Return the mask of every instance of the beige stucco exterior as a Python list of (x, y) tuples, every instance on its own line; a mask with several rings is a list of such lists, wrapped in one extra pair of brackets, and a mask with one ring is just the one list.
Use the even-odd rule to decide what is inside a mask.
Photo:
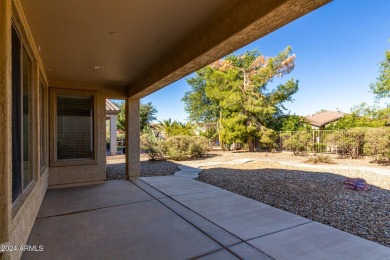
[[(125, 78), (127, 71), (119, 66), (123, 64), (140, 72), (131, 76), (125, 84), (119, 85), (109, 78), (102, 80), (100, 75), (97, 81), (91, 77), (91, 82), (60, 81), (47, 75), (60, 75), (50, 72), (50, 67), (45, 67), (40, 55), (47, 55), (36, 43), (43, 39), (35, 39), (30, 29), (30, 25), (24, 14), (24, 6), (17, 0), (0, 0), (0, 207), (0, 245), (20, 246), (26, 243), (47, 188), (57, 188), (72, 185), (85, 185), (105, 181), (106, 157), (105, 133), (106, 125), (105, 99), (126, 99), (127, 124), (126, 135), (127, 140), (126, 169), (128, 178), (137, 178), (140, 174), (139, 151), (139, 112), (140, 98), (155, 91), (250, 42), (311, 11), (331, 0), (269, 0), (227, 1), (226, 9), (214, 14), (209, 12), (213, 19), (199, 15), (199, 21), (194, 21), (188, 28), (192, 28), (199, 23), (198, 29), (186, 32), (181, 30), (189, 37), (177, 37), (172, 41), (170, 50), (161, 49), (155, 57), (145, 57), (141, 72), (137, 65), (137, 60), (130, 56), (121, 58), (121, 63), (115, 64), (118, 71), (111, 71), (109, 76), (121, 73), (121, 78)], [(41, 146), (40, 124), (43, 119), (46, 127), (54, 119), (49, 117), (49, 112), (44, 117), (39, 116), (40, 107), (44, 105), (39, 103), (39, 88), (41, 81), (47, 88), (44, 102), (48, 104), (48, 111), (53, 111), (53, 103), (49, 95), (50, 90), (60, 89), (95, 92), (97, 97), (97, 128), (95, 132), (97, 153), (96, 161), (90, 164), (56, 165), (51, 163), (53, 146), (47, 145), (44, 152), (47, 158), (46, 166), (41, 168), (40, 162)], [(11, 38), (12, 22), (17, 26), (21, 34), (21, 38), (32, 59), (31, 77), (32, 81), (30, 125), (31, 168), (33, 172), (33, 180), (16, 201), (12, 204), (12, 93)], [(0, 253), (0, 259), (20, 259), (22, 251)], [(53, 143), (53, 136), (46, 128), (47, 144)], [(66, 71), (81, 75), (83, 71), (71, 71), (73, 66), (69, 66)], [(45, 1), (36, 1), (37, 5), (45, 5)], [(66, 47), (66, 41), (60, 46), (53, 46), (59, 48)], [(77, 37), (68, 41), (83, 41)], [(152, 33), (159, 33), (157, 25)], [(110, 61), (115, 62), (118, 58), (110, 57)], [(88, 58), (83, 58), (83, 62), (88, 62)], [(171, 36), (175, 36), (174, 27)], [(202, 8), (209, 8), (206, 3)], [(94, 75), (89, 70), (87, 75)], [(40, 16), (39, 11), (34, 16)], [(137, 46), (143, 46), (141, 41)], [(43, 35), (50, 35), (49, 31)], [(203, 10), (198, 10), (200, 15)], [(139, 21), (141, 27), (143, 21)], [(57, 29), (60, 35), (61, 30)], [(130, 33), (128, 37), (133, 37)]]
[[(10, 231), (9, 238), (8, 242), (3, 245), (7, 246), (18, 247), (25, 244), (27, 240), (36, 217), (43, 198), (47, 189), (48, 185), (48, 168), (45, 171), (36, 183), (34, 183), (34, 186), (29, 194), (25, 199), (20, 206), (17, 211), (14, 211), (12, 215), (12, 219), (10, 222)], [(18, 259), (22, 256), (22, 251), (18, 250), (14, 250), (16, 251), (8, 252), (4, 255), (5, 259)]]
[[(40, 119), (37, 115), (39, 108), (38, 93), (40, 80), (46, 81), (45, 73), (36, 50), (33, 38), (29, 32), (28, 27), (19, 3), (8, 0), (0, 1), (0, 8), (1, 12), (0, 19), (0, 44), (3, 48), (0, 48), (0, 127), (0, 194), (0, 242), (2, 246), (19, 246), (25, 244), (27, 240), (47, 187), (48, 183), (48, 167), (44, 168), (42, 173), (39, 165), (40, 157), (40, 145), (39, 129)], [(12, 150), (11, 95), (12, 91), (11, 66), (11, 30), (12, 20), (17, 25), (24, 40), (25, 45), (32, 57), (31, 80), (31, 121), (30, 126), (31, 168), (33, 172), (33, 180), (21, 196), (12, 205), (12, 178), (11, 174), (12, 170)], [(1, 258), (6, 259), (19, 259), (23, 251), (18, 250), (11, 252), (5, 252), (1, 254)], [(46, 116), (43, 120), (47, 120)]]
[(126, 136), (126, 143), (127, 147), (126, 158), (126, 169), (127, 175), (129, 179), (136, 178), (140, 176), (140, 143), (139, 138), (133, 138), (134, 135), (138, 137), (140, 136), (140, 119), (139, 115), (140, 107), (140, 99), (128, 98), (126, 104), (126, 119), (127, 123), (126, 128), (127, 135)]
[(11, 184), (11, 178), (10, 173), (12, 169), (11, 158), (12, 141), (11, 132), (11, 54), (11, 0), (6, 1), (0, 1), (0, 8), (1, 12), (0, 19), (0, 97), (0, 165), (3, 165), (0, 168), (0, 228), (0, 244), (9, 241), (11, 214), (11, 205), (9, 196)]

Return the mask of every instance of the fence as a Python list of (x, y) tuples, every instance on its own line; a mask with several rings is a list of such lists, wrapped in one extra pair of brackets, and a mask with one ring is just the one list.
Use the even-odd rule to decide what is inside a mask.
[[(335, 154), (348, 153), (359, 155), (363, 153), (362, 149), (363, 139), (362, 141), (358, 133), (349, 133), (345, 130), (309, 130), (307, 131), (283, 131), (279, 132), (278, 143), (279, 151), (291, 151), (291, 146), (304, 146), (302, 150), (305, 150), (305, 152), (320, 153), (331, 153)], [(292, 138), (295, 143), (294, 145), (289, 145), (292, 141), (288, 138)], [(355, 151), (346, 151), (346, 149), (352, 149)], [(343, 144), (341, 149), (340, 144)]]

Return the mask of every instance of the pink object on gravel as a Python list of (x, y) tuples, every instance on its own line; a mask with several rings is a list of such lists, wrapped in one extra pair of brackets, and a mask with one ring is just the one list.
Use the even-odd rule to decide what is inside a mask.
[(365, 191), (368, 190), (368, 185), (366, 181), (366, 180), (359, 178), (348, 178), (344, 180), (343, 185), (344, 183), (344, 188), (361, 191)]

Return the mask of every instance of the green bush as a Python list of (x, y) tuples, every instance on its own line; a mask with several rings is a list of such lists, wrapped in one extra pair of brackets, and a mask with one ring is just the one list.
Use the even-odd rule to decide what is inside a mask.
[(159, 141), (158, 141), (153, 133), (147, 133), (140, 136), (140, 145), (141, 149), (145, 151), (147, 154), (150, 160), (152, 161), (162, 157), (161, 154), (159, 145)]
[(211, 147), (207, 138), (199, 136), (175, 136), (167, 138), (163, 143), (162, 141), (159, 145), (161, 153), (166, 157), (175, 160), (184, 160), (192, 158), (200, 157), (204, 156), (207, 152), (211, 150)]
[(295, 132), (286, 132), (281, 134), (282, 141), (283, 145), (283, 148), (290, 150), (295, 154), (293, 155), (302, 155), (306, 154), (309, 149), (310, 151), (310, 148), (312, 144), (312, 137), (310, 133), (306, 131), (299, 131)]
[(353, 128), (344, 131), (338, 131), (331, 134), (327, 136), (326, 141), (331, 145), (336, 147), (341, 156), (347, 156), (353, 159), (357, 158), (362, 152), (364, 143), (366, 128), (357, 127)]
[(378, 162), (386, 158), (386, 159), (390, 160), (390, 128), (388, 127), (383, 127), (379, 128), (373, 128), (367, 129), (365, 137), (364, 152), (364, 154), (369, 155), (375, 155), (376, 157), (376, 161)]

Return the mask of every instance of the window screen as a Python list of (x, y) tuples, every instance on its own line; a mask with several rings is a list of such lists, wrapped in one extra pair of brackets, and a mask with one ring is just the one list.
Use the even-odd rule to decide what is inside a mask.
[(59, 95), (57, 97), (57, 160), (78, 159), (94, 159), (94, 136), (93, 129), (94, 121), (93, 123), (94, 103), (94, 96), (81, 96)]

